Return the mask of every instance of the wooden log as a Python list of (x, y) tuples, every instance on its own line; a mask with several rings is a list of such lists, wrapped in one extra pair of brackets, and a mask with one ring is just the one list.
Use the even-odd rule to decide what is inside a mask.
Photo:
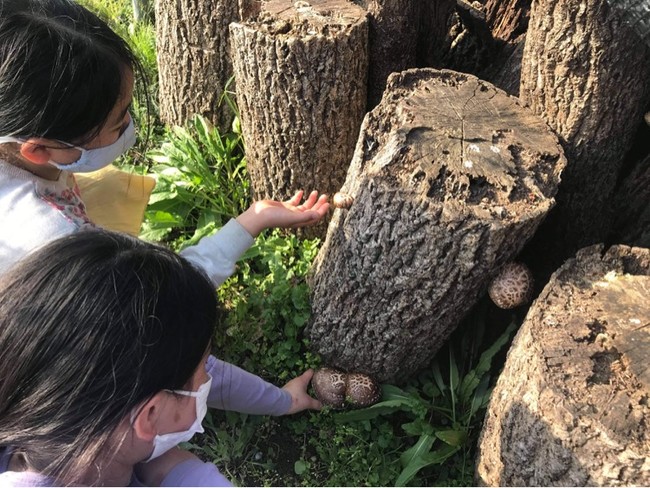
[(238, 4), (230, 0), (157, 0), (155, 4), (157, 56), (159, 71), (159, 108), (161, 120), (170, 125), (182, 125), (195, 114), (201, 114), (222, 130), (230, 130), (233, 114), (227, 104), (222, 102), (223, 90), (232, 75), (232, 64), (230, 60), (228, 48), (228, 24), (239, 19)]
[(455, 11), (456, 0), (438, 0), (434, 2), (429, 0), (420, 0), (420, 15), (416, 63), (418, 67), (432, 67), (440, 69), (445, 67), (442, 62), (451, 42), (449, 38), (449, 28), (450, 18)]
[(540, 114), (560, 137), (568, 162), (557, 198), (558, 204), (538, 233), (528, 255), (543, 255), (548, 274), (581, 247), (603, 241), (612, 225), (609, 204), (624, 157), (650, 99), (650, 54), (645, 44), (611, 9), (605, 0), (539, 0), (532, 5), (522, 63), (520, 97), (535, 113)]
[(418, 36), (418, 26), (420, 18), (421, 5), (419, 1), (413, 0), (359, 0), (360, 4), (367, 8), (369, 16), (369, 61), (368, 84), (368, 109), (372, 109), (380, 101), (389, 75), (394, 72), (416, 67)]
[(491, 486), (625, 486), (650, 484), (650, 411), (648, 403), (650, 388), (650, 371), (647, 360), (650, 350), (650, 250), (616, 245), (603, 254), (603, 245), (596, 245), (582, 250), (554, 273), (551, 279), (531, 308), (509, 351), (505, 366), (492, 394), (479, 444), (477, 479), (479, 484)]
[(635, 165), (632, 170), (623, 180), (617, 190), (614, 200), (614, 222), (612, 235), (609, 239), (616, 243), (621, 243), (634, 246), (650, 248), (650, 154), (648, 154)]
[(444, 70), (420, 69), (392, 75), (380, 106), (367, 115), (343, 189), (355, 199), (350, 209), (335, 210), (324, 244), (318, 255), (310, 281), (312, 289), (312, 320), (306, 331), (314, 348), (333, 367), (370, 374), (382, 381), (401, 381), (427, 363), (464, 315), (485, 291), (490, 277), (519, 252), (553, 204), (553, 198), (565, 160), (556, 138), (541, 120), (519, 105), (518, 100), (473, 76)]
[(494, 38), (506, 42), (510, 42), (514, 41), (526, 33), (527, 29), (531, 3), (531, 0), (487, 0), (485, 3), (486, 20), (492, 32)]
[(525, 40), (529, 17), (531, 0), (488, 0), (485, 4), (486, 21), (495, 40), (492, 61), (479, 76), (514, 96), (519, 96), (521, 65)]
[[(255, 197), (285, 199), (298, 189), (317, 189), (325, 194), (337, 191), (343, 182), (349, 165), (366, 107), (368, 54), (367, 49), (368, 28), (365, 10), (345, 0), (312, 0), (308, 3), (283, 0), (273, 0), (263, 4), (261, 15), (248, 21), (231, 25), (232, 56), (237, 85), (237, 100), (241, 115), (241, 126), (247, 149), (246, 153)], [(312, 228), (315, 234), (324, 233), (326, 226)]]

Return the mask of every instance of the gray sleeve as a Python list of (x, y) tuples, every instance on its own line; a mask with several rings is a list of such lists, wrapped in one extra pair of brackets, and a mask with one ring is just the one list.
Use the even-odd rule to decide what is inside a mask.
[(192, 459), (180, 463), (171, 469), (159, 486), (164, 487), (229, 487), (233, 486), (231, 482), (221, 474), (214, 464), (203, 462), (198, 459)]
[(207, 371), (212, 377), (211, 390), (208, 399), (208, 406), (214, 408), (258, 415), (272, 415), (277, 416), (286, 414), (290, 409), (292, 402), (291, 395), (286, 391), (238, 367), (210, 356), (206, 366)]

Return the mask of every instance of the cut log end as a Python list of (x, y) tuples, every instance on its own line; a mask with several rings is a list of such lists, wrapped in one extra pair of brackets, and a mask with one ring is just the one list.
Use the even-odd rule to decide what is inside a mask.
[(249, 22), (253, 22), (256, 28), (270, 35), (303, 36), (314, 36), (318, 35), (333, 36), (339, 32), (366, 20), (366, 13), (364, 9), (350, 2), (343, 0), (273, 0), (264, 3), (259, 13), (256, 17), (249, 19)]

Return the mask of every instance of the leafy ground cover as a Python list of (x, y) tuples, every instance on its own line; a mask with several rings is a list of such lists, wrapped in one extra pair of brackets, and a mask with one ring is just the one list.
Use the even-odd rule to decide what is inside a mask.
[[(384, 385), (382, 402), (370, 408), (345, 412), (326, 410), (278, 418), (252, 416), (230, 412), (210, 411), (205, 422), (206, 432), (185, 445), (204, 459), (215, 463), (235, 484), (275, 486), (461, 486), (472, 485), (476, 442), (492, 387), (505, 356), (505, 350), (523, 316), (500, 311), (485, 299), (473, 309), (432, 363), (404, 386)], [(154, 174), (158, 181), (145, 216), (141, 238), (166, 244), (178, 250), (213, 232), (250, 205), (250, 188), (242, 139), (236, 119), (231, 133), (222, 134), (199, 116), (181, 128), (167, 128), (158, 122), (155, 104), (140, 98), (133, 111), (138, 126), (148, 128), (135, 154), (119, 163), (125, 169)], [(217, 291), (227, 315), (214, 333), (214, 354), (280, 385), (311, 367), (320, 366), (320, 358), (311, 351), (302, 331), (310, 318), (309, 293), (305, 278), (321, 243), (276, 230), (262, 234), (242, 259), (235, 274)], [(131, 45), (141, 59), (149, 80), (156, 80), (155, 34), (151, 21), (134, 22), (130, 3), (126, 0), (83, 0), (84, 4), (105, 18)], [(148, 83), (150, 101), (156, 101), (155, 82)], [(151, 8), (141, 4), (145, 19), (151, 16)]]

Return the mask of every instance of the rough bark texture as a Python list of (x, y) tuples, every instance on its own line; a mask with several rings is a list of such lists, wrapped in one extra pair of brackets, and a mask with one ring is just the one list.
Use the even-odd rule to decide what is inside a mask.
[(609, 4), (616, 10), (624, 21), (650, 46), (650, 9), (647, 0), (608, 0)]
[(310, 282), (312, 289), (312, 321), (306, 330), (315, 350), (332, 366), (373, 375), (382, 381), (401, 381), (428, 362), (467, 311), (485, 291), (489, 278), (518, 253), (552, 205), (560, 174), (565, 162), (559, 143), (541, 119), (518, 105), (518, 100), (471, 75), (423, 68), (392, 75), (380, 106), (367, 115), (343, 190), (355, 198), (349, 210), (335, 210), (325, 242), (316, 260)]
[(359, 3), (366, 5), (369, 15), (369, 61), (368, 84), (368, 109), (372, 108), (380, 101), (389, 75), (416, 66), (420, 2), (413, 0), (363, 0)]
[(528, 255), (539, 255), (542, 251), (549, 259), (542, 260), (546, 271), (556, 268), (567, 257), (575, 253), (578, 248), (601, 241), (606, 235), (611, 223), (608, 205), (626, 151), (642, 119), (644, 109), (650, 99), (650, 59), (647, 48), (635, 33), (614, 14), (604, 0), (539, 0), (532, 7), (522, 64), (520, 99), (545, 119), (560, 137), (568, 162), (557, 198), (558, 204), (538, 233)]
[(456, 0), (420, 0), (420, 11), (419, 28), (416, 63), (418, 67), (426, 67), (443, 68), (444, 46), (448, 46), (452, 43), (449, 37), (449, 29), (450, 19), (455, 10), (456, 4)]
[[(325, 193), (337, 192), (343, 182), (349, 165), (366, 107), (367, 55), (368, 28), (365, 10), (344, 0), (312, 0), (311, 4), (283, 0), (264, 3), (259, 17), (244, 23), (231, 24), (232, 54), (237, 83), (237, 100), (241, 115), (242, 131), (246, 142), (248, 166), (256, 198), (286, 198), (298, 189), (316, 189)], [(320, 228), (312, 228), (312, 234), (318, 234)], [(320, 233), (324, 234), (325, 226), (321, 226)]]
[(168, 124), (183, 125), (193, 114), (202, 114), (222, 130), (229, 130), (233, 115), (226, 103), (221, 103), (223, 90), (232, 75), (232, 66), (228, 50), (228, 24), (239, 19), (238, 4), (230, 0), (157, 0), (156, 5), (156, 23), (157, 55), (159, 70), (159, 107), (161, 119)]
[(509, 94), (515, 96), (519, 96), (521, 67), (523, 53), (525, 42), (525, 34), (512, 41), (507, 42), (499, 41), (495, 49), (497, 50), (494, 56), (494, 61), (482, 72), (481, 77), (507, 92)]
[(481, 78), (491, 82), (511, 95), (518, 96), (519, 92), (521, 65), (525, 40), (525, 34), (527, 30), (530, 10), (531, 0), (488, 0), (485, 4), (486, 21), (495, 40), (493, 60), (481, 74)]
[(506, 42), (511, 42), (516, 40), (522, 35), (526, 33), (531, 5), (531, 0), (487, 0), (484, 7), (487, 23), (491, 30), (494, 38)]
[(650, 250), (615, 245), (603, 257), (602, 246), (596, 245), (582, 250), (557, 271), (531, 308), (508, 354), (505, 366), (493, 392), (480, 441), (477, 465), (477, 482), (491, 486), (622, 486), (650, 484), (650, 408), (648, 404), (650, 377), (647, 360), (650, 349)]
[(614, 203), (614, 213), (615, 217), (612, 240), (618, 243), (650, 248), (650, 153), (632, 169), (632, 171), (623, 181), (618, 189)]

